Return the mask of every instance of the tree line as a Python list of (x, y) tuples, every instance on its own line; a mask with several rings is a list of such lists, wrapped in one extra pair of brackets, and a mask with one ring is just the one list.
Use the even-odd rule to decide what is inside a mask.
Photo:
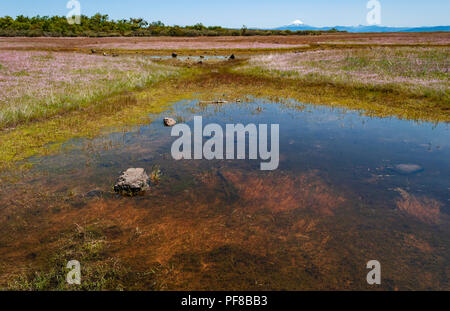
[[(141, 18), (133, 18), (117, 20), (110, 20), (108, 15), (103, 15), (98, 13), (90, 17), (82, 15), (80, 24), (69, 24), (65, 16), (42, 16), (28, 17), (21, 15), (14, 18), (8, 16), (0, 17), (0, 36), (21, 36), (36, 37), (40, 36), (57, 37), (84, 37), (139, 36), (172, 36), (185, 37), (208, 36), (243, 36), (266, 35), (321, 35), (324, 31), (301, 31), (279, 30), (248, 29), (245, 25), (239, 29), (224, 28), (220, 26), (211, 26), (207, 27), (200, 23), (190, 26), (167, 26), (160, 21), (155, 21), (150, 23)], [(336, 32), (336, 30), (326, 31), (329, 32)]]

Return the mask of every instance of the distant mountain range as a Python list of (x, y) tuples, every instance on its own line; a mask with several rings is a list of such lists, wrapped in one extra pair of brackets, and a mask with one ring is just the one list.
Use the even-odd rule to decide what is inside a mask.
[(274, 30), (289, 30), (293, 31), (312, 30), (320, 30), (324, 31), (328, 30), (335, 29), (339, 31), (345, 31), (355, 33), (362, 33), (385, 32), (427, 32), (446, 31), (450, 31), (450, 26), (443, 26), (421, 27), (396, 27), (380, 26), (376, 25), (368, 26), (363, 25), (355, 26), (345, 26), (323, 27), (317, 27), (303, 24), (299, 19), (288, 25), (276, 28)]

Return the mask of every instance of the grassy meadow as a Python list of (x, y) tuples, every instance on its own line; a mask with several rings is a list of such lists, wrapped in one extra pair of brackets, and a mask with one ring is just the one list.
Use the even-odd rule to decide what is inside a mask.
[(145, 87), (169, 76), (178, 74), (179, 70), (170, 66), (158, 65), (143, 57), (130, 57), (122, 58), (72, 53), (33, 51), (0, 51), (1, 66), (0, 71), (0, 128), (12, 127), (38, 119), (43, 119), (70, 111), (84, 108), (89, 105), (95, 104), (106, 97), (126, 91)]
[[(450, 103), (449, 75), (450, 65), (450, 51), (449, 47), (427, 48), (421, 47), (417, 48), (405, 47), (401, 48), (376, 47), (361, 49), (323, 50), (301, 53), (271, 54), (254, 57), (244, 66), (238, 69), (256, 76), (264, 76), (276, 79), (291, 79), (297, 81), (299, 85), (314, 83), (325, 87), (331, 85), (342, 89), (376, 91), (404, 95), (405, 101), (403, 108), (405, 113), (414, 111), (424, 113), (433, 110), (441, 114), (444, 120), (448, 119)], [(417, 98), (417, 104), (407, 103), (407, 98)], [(385, 102), (386, 107), (391, 103)]]
[[(0, 153), (0, 167), (8, 167), (31, 156), (51, 153), (58, 149), (58, 145), (68, 139), (76, 137), (91, 137), (108, 128), (142, 122), (142, 111), (156, 112), (166, 106), (171, 100), (187, 93), (204, 92), (214, 89), (218, 93), (227, 92), (231, 98), (249, 94), (272, 97), (294, 98), (301, 101), (319, 104), (343, 106), (378, 116), (393, 116), (421, 121), (450, 121), (449, 76), (449, 46), (418, 47), (394, 45), (390, 47), (374, 45), (356, 48), (345, 45), (330, 47), (308, 45), (294, 52), (284, 47), (279, 54), (272, 50), (256, 49), (246, 50), (229, 48), (230, 39), (219, 40), (214, 37), (214, 44), (222, 44), (221, 49), (205, 51), (195, 49), (187, 52), (181, 44), (181, 50), (161, 50), (157, 54), (170, 56), (172, 51), (185, 55), (238, 55), (236, 60), (211, 60), (207, 61), (168, 59), (156, 60), (139, 51), (114, 54), (87, 51), (71, 52), (54, 51), (43, 46), (41, 50), (14, 49), (9, 46), (0, 51), (0, 135), (3, 144)], [(278, 40), (276, 44), (284, 44), (280, 39), (260, 40), (252, 37), (251, 44)], [(298, 44), (294, 37), (286, 37), (287, 43)], [(161, 47), (167, 45), (167, 39), (162, 38)]]
[(438, 97), (448, 97), (449, 87), (450, 48), (390, 48), (385, 47), (380, 48), (341, 50), (323, 50), (301, 53), (277, 54), (264, 55), (252, 58), (249, 62), (248, 68), (257, 68), (263, 73), (272, 74), (278, 78), (294, 78), (305, 81), (332, 83), (353, 87), (365, 86), (375, 88), (383, 88), (408, 92), (419, 95), (434, 95)]

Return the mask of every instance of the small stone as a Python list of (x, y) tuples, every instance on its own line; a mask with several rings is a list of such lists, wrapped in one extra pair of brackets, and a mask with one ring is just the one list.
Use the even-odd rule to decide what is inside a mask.
[(123, 195), (132, 196), (136, 195), (141, 192), (149, 188), (149, 177), (143, 168), (131, 168), (126, 171), (118, 178), (114, 187), (114, 191)]
[(91, 190), (93, 191), (89, 191), (85, 196), (86, 198), (90, 198), (101, 197), (104, 195), (104, 192), (100, 190)]
[(91, 53), (94, 54), (98, 53), (97, 52), (95, 49), (91, 49)]
[(414, 164), (399, 164), (394, 167), (394, 171), (395, 171), (398, 173), (405, 175), (409, 175), (418, 173), (423, 171), (424, 169), (420, 165)]
[(177, 122), (172, 118), (170, 118), (166, 117), (165, 119), (164, 117), (164, 125), (168, 127), (170, 127), (174, 126)]
[(235, 59), (235, 55), (233, 53), (229, 58), (229, 59), (234, 60)]
[(177, 58), (178, 55), (176, 53), (172, 53), (172, 58)]

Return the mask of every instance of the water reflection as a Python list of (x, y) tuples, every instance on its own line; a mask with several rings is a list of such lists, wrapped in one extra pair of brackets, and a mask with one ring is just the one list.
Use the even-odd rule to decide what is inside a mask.
[[(20, 226), (14, 233), (14, 242), (6, 240), (1, 244), (0, 262), (12, 257), (25, 265), (27, 261), (22, 258), (34, 248), (28, 235), (31, 231), (40, 239), (46, 241), (51, 233), (71, 231), (75, 222), (102, 226), (106, 223), (118, 228), (111, 234), (106, 229), (104, 238), (112, 245), (104, 255), (120, 258), (135, 270), (142, 264), (166, 266), (165, 273), (156, 277), (167, 289), (370, 289), (365, 280), (367, 260), (377, 259), (383, 264), (383, 289), (449, 289), (449, 246), (450, 134), (447, 124), (417, 123), (395, 119), (370, 118), (348, 110), (302, 104), (288, 100), (276, 103), (250, 97), (240, 103), (202, 105), (196, 100), (179, 102), (167, 114), (191, 126), (194, 115), (202, 115), (204, 123), (280, 124), (280, 166), (276, 172), (259, 171), (259, 160), (173, 161), (170, 152), (171, 143), (175, 140), (162, 122), (163, 115), (150, 117), (156, 121), (127, 132), (120, 132), (90, 140), (74, 140), (66, 143), (66, 150), (57, 156), (29, 159), (37, 165), (21, 183), (3, 186), (1, 199), (11, 210), (3, 209), (3, 231)], [(112, 193), (112, 185), (122, 170), (132, 167), (142, 167), (149, 171), (157, 164), (164, 174), (160, 184), (141, 196), (134, 198), (123, 198)], [(411, 174), (400, 174), (394, 167), (399, 164), (415, 164), (424, 169)], [(18, 195), (33, 206), (33, 217), (14, 208), (19, 205)], [(37, 222), (38, 226), (25, 226), (9, 220), (14, 215), (29, 223)], [(50, 253), (59, 250), (48, 246)]]

